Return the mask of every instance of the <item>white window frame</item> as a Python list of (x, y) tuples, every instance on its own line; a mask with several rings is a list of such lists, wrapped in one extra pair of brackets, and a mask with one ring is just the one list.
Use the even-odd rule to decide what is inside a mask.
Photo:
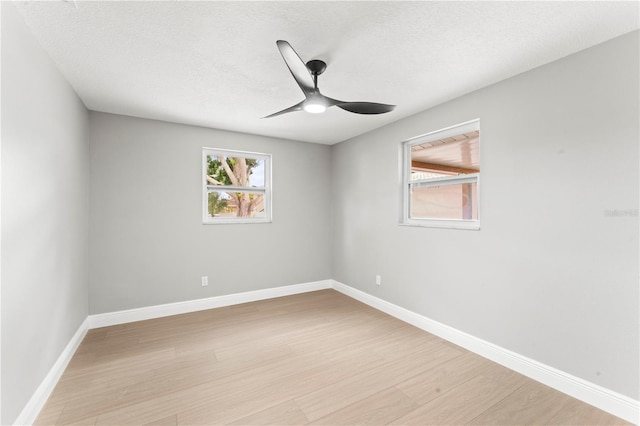
[[(402, 207), (401, 225), (426, 227), (460, 229), (475, 230), (480, 230), (480, 173), (457, 175), (430, 179), (410, 180), (411, 170), (411, 147), (414, 146), (466, 133), (480, 130), (480, 122), (478, 118), (463, 123), (421, 135), (402, 142), (402, 177), (401, 181)], [(473, 220), (463, 219), (410, 218), (411, 207), (411, 188), (416, 187), (426, 187), (470, 183), (476, 182), (477, 188), (477, 194), (478, 218)]]
[[(212, 224), (241, 224), (272, 223), (272, 158), (271, 154), (260, 153), (245, 151), (203, 147), (202, 150), (202, 166), (201, 170), (202, 186), (202, 223), (207, 225)], [(235, 186), (229, 186), (209, 185), (206, 179), (206, 175), (208, 168), (207, 156), (218, 155), (256, 159), (264, 161), (265, 180), (263, 188)], [(239, 217), (219, 218), (210, 218), (208, 214), (208, 194), (210, 188), (220, 191), (243, 192), (256, 192), (264, 194), (264, 203), (265, 217), (243, 218)]]

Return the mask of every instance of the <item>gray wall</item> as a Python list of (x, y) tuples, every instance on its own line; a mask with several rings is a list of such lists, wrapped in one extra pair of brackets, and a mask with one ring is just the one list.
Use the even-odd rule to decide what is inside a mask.
[(88, 174), (87, 110), (29, 31), (11, 2), (1, 2), (2, 59), (2, 134), (2, 169), (1, 276), (2, 285), (1, 324), (2, 424), (10, 424), (15, 420), (88, 313)]
[[(330, 147), (129, 117), (90, 112), (91, 188), (90, 313), (94, 314), (321, 280), (331, 278)], [(272, 154), (273, 176), (273, 222), (268, 224), (202, 225), (201, 151), (202, 147), (237, 149)], [(200, 287), (200, 276), (209, 276), (209, 287)]]
[[(334, 192), (333, 276), (336, 280), (478, 337), (638, 400), (639, 319), (638, 264), (639, 224), (637, 216), (607, 217), (606, 210), (639, 208), (639, 102), (638, 31), (452, 101), (333, 147), (332, 172), (341, 189)], [(402, 140), (475, 118), (481, 118), (481, 231), (468, 231), (399, 226), (399, 147)], [(375, 274), (382, 275), (382, 286), (374, 286)]]

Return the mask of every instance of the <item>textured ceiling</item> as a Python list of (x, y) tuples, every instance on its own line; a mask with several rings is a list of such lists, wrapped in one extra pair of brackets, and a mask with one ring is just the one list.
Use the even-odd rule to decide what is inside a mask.
[[(129, 2), (89, 2), (73, 1), (15, 2), (26, 22), (89, 109), (311, 142), (333, 144), (374, 129), (427, 108), (639, 28), (639, 2), (306, 2), (167, 2), (151, 1)], [(318, 83), (324, 95), (348, 101), (371, 101), (399, 105), (394, 112), (376, 116), (352, 114), (335, 107), (316, 115), (300, 111), (268, 119), (259, 118), (298, 103), (304, 97), (284, 64), (275, 42), (279, 39), (288, 40), (304, 61), (317, 58), (329, 63)]]

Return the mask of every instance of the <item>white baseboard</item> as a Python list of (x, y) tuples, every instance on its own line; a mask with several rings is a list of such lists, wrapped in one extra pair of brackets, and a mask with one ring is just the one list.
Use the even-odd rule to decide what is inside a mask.
[(80, 326), (47, 374), (13, 424), (17, 425), (32, 425), (51, 394), (78, 347), (82, 341), (88, 330), (88, 317)]
[(89, 329), (126, 323), (210, 309), (250, 302), (331, 288), (332, 280), (317, 281), (253, 291), (173, 303), (94, 315), (89, 316)]
[(361, 291), (331, 279), (332, 286), (335, 290), (410, 324), (444, 339), (555, 389), (603, 410), (632, 423), (639, 424), (640, 402), (631, 398), (521, 355), (508, 350), (423, 316)]

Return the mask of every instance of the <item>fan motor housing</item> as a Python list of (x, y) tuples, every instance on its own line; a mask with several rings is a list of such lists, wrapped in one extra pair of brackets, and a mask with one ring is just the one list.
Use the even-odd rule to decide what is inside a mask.
[(306, 67), (308, 68), (312, 75), (316, 76), (321, 74), (325, 71), (326, 67), (326, 63), (324, 61), (315, 59), (311, 60), (306, 63)]

